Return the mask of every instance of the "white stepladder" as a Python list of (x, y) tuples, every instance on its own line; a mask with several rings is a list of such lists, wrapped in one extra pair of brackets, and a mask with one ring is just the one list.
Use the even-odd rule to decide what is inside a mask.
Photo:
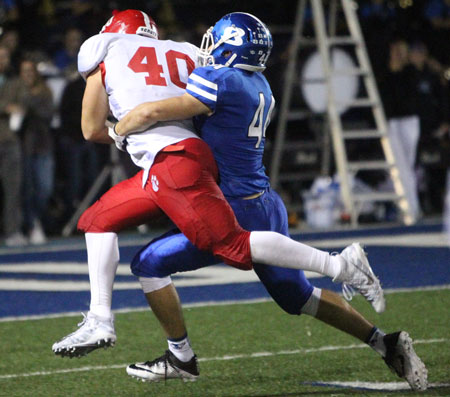
[[(399, 210), (402, 222), (408, 225), (416, 221), (411, 204), (408, 200), (388, 135), (385, 115), (357, 16), (357, 3), (351, 0), (299, 0), (294, 28), (291, 41), (291, 51), (286, 70), (270, 173), (272, 184), (276, 189), (283, 181), (289, 180), (290, 176), (283, 173), (281, 166), (283, 155), (287, 150), (292, 150), (292, 146), (286, 139), (287, 124), (294, 119), (298, 113), (291, 105), (297, 74), (297, 65), (300, 48), (313, 45), (319, 50), (323, 72), (323, 82), (326, 87), (326, 125), (330, 132), (337, 173), (339, 178), (341, 198), (346, 213), (349, 214), (352, 225), (356, 225), (363, 205), (368, 202), (393, 202)], [(392, 191), (374, 191), (367, 193), (358, 193), (352, 190), (352, 178), (358, 171), (369, 172), (385, 172), (393, 187)], [(335, 79), (340, 76), (354, 76), (362, 82), (363, 94), (344, 103), (336, 91)], [(349, 159), (347, 144), (358, 141), (378, 145), (380, 148), (377, 159)], [(347, 128), (342, 120), (342, 108), (356, 110), (361, 109), (361, 113), (370, 111), (372, 121), (369, 127)], [(340, 67), (333, 65), (332, 51), (338, 47), (347, 49), (352, 53), (355, 67)], [(305, 12), (310, 5), (315, 38), (307, 37), (303, 35)], [(345, 34), (336, 35), (338, 16), (341, 28), (345, 22)]]

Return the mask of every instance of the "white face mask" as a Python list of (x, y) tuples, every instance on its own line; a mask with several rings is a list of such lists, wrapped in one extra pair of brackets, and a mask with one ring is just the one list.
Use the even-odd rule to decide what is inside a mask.
[(198, 53), (198, 59), (200, 66), (214, 65), (214, 59), (211, 53), (213, 51), (214, 47), (212, 32), (213, 27), (210, 27), (203, 36), (201, 44)]

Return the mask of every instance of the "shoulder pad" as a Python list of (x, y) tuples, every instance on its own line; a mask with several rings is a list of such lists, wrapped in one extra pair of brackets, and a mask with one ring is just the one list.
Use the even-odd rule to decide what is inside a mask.
[(103, 60), (107, 53), (108, 47), (111, 42), (112, 41), (117, 39), (117, 35), (113, 34), (103, 33), (91, 37), (84, 42), (80, 48), (78, 55), (78, 71), (85, 80), (89, 74), (98, 67), (98, 66)]

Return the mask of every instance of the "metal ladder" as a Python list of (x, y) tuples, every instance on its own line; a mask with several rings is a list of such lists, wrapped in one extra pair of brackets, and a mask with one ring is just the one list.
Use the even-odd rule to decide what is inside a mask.
[[(301, 46), (315, 45), (319, 51), (324, 73), (324, 82), (327, 88), (327, 108), (326, 115), (331, 135), (343, 206), (353, 225), (357, 224), (363, 204), (367, 202), (392, 202), (399, 208), (403, 224), (411, 224), (415, 222), (399, 173), (387, 133), (387, 124), (356, 12), (357, 4), (350, 0), (299, 0), (291, 45), (292, 49), (286, 71), (283, 93), (277, 127), (270, 176), (275, 189), (286, 179), (281, 170), (282, 154), (292, 146), (286, 140), (287, 125), (296, 116), (296, 111), (291, 106), (298, 53)], [(384, 171), (392, 182), (393, 192), (353, 193), (351, 185), (351, 175), (355, 175), (358, 171)], [(364, 97), (359, 97), (345, 104), (338, 103), (332, 82), (333, 76), (352, 75), (361, 78), (366, 93)], [(374, 128), (344, 130), (338, 105), (345, 105), (348, 109), (357, 108), (370, 108), (373, 118)], [(379, 142), (383, 159), (357, 161), (349, 161), (346, 144), (351, 141), (368, 139)], [(346, 46), (352, 48), (358, 65), (356, 68), (336, 70), (332, 67), (330, 50), (337, 46)], [(303, 37), (305, 9), (309, 2), (311, 6), (315, 37), (314, 39)], [(335, 34), (339, 5), (342, 10), (348, 32), (345, 36)], [(328, 34), (324, 8), (324, 2), (328, 7)]]

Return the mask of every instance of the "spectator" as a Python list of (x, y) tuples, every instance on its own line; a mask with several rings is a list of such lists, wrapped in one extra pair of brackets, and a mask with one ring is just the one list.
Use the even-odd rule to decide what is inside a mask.
[(438, 136), (442, 136), (444, 131), (448, 130), (449, 125), (448, 121), (449, 111), (447, 93), (439, 75), (430, 65), (431, 60), (428, 54), (428, 50), (423, 42), (414, 42), (410, 48), (410, 59), (413, 77), (413, 87), (420, 124), (419, 154), (418, 158), (420, 169), (424, 176), (422, 187), (423, 203), (424, 210), (428, 213), (438, 213), (442, 211), (445, 180), (445, 171)]
[(429, 0), (424, 6), (424, 17), (429, 23), (431, 30), (428, 36), (427, 44), (439, 61), (447, 64), (450, 63), (450, 42), (449, 38), (450, 30), (450, 0)]
[(68, 29), (65, 33), (64, 38), (64, 44), (63, 48), (56, 52), (53, 60), (55, 65), (64, 75), (69, 76), (77, 72), (77, 58), (78, 52), (82, 42), (82, 32), (77, 28), (71, 28)]
[(415, 165), (417, 148), (420, 132), (420, 123), (415, 100), (414, 78), (413, 67), (409, 64), (407, 43), (401, 39), (397, 39), (391, 42), (389, 49), (388, 71), (381, 87), (381, 92), (388, 122), (388, 132), (394, 154), (407, 197), (411, 207), (413, 217), (417, 219), (420, 212)]
[(19, 19), (20, 15), (19, 9), (17, 5), (15, 0), (5, 0), (0, 3), (0, 23), (3, 24), (9, 22), (15, 22)]
[(444, 197), (443, 222), (444, 230), (447, 235), (448, 245), (450, 249), (450, 129), (445, 130), (447, 131), (442, 131), (442, 135), (437, 137), (440, 139), (440, 147), (442, 147), (443, 157), (445, 159), (446, 175), (446, 189)]
[(63, 195), (65, 206), (66, 217), (72, 215), (81, 200), (98, 175), (99, 169), (99, 157), (95, 143), (84, 140), (81, 129), (81, 113), (82, 99), (85, 87), (85, 83), (81, 76), (77, 74), (77, 78), (69, 82), (64, 89), (60, 105), (61, 127), (59, 135), (62, 155), (62, 165), (66, 180), (71, 182), (66, 184)]
[(10, 60), (12, 71), (16, 72), (18, 71), (21, 57), (20, 40), (19, 33), (17, 29), (12, 28), (4, 31), (5, 32), (1, 35), (0, 42), (1, 45), (7, 47), (10, 53)]
[(373, 70), (377, 76), (385, 71), (385, 61), (389, 56), (388, 49), (392, 34), (396, 27), (397, 10), (392, 3), (381, 0), (370, 0), (366, 1), (358, 2), (359, 5), (358, 12), (361, 22), (361, 26), (367, 46), (368, 51)]
[(3, 196), (3, 230), (5, 237), (5, 244), (8, 246), (21, 246), (27, 244), (27, 240), (21, 231), (22, 211), (20, 204), (21, 200), (20, 191), (22, 180), (22, 166), (20, 142), (16, 133), (17, 128), (10, 128), (15, 126), (11, 125), (9, 121), (20, 120), (21, 109), (18, 103), (20, 102), (18, 89), (16, 80), (12, 79), (9, 74), (10, 58), (9, 50), (4, 46), (0, 46), (0, 180)]
[(19, 80), (22, 89), (26, 94), (22, 104), (25, 114), (24, 122), (21, 130), (22, 134), (24, 157), (24, 177), (25, 223), (30, 232), (30, 243), (35, 244), (41, 244), (46, 242), (46, 237), (42, 225), (42, 221), (48, 202), (53, 190), (54, 176), (53, 138), (50, 131), (50, 123), (53, 112), (53, 103), (51, 91), (37, 71), (36, 62), (26, 59), (21, 62)]

